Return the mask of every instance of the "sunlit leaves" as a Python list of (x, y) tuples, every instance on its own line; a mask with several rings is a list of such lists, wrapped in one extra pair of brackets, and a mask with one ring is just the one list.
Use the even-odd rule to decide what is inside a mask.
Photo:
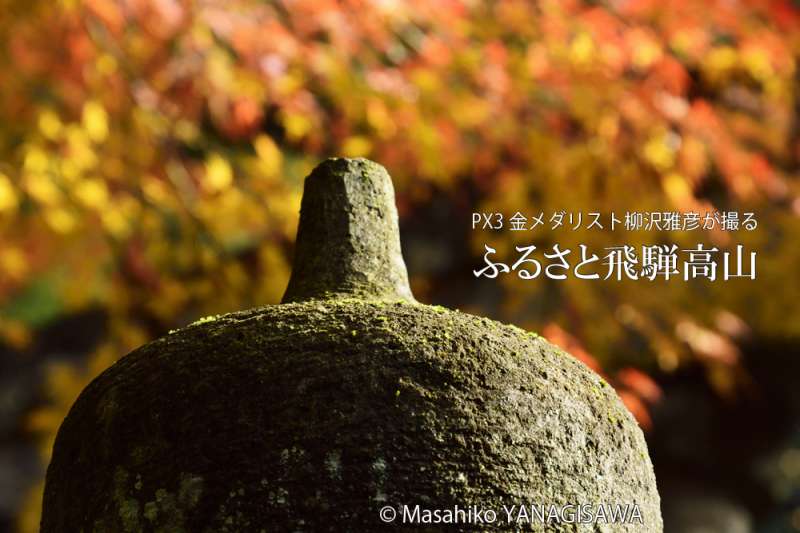
[(203, 181), (203, 186), (208, 192), (213, 193), (223, 191), (229, 188), (233, 182), (233, 171), (228, 161), (218, 154), (214, 153), (208, 157), (205, 166), (205, 175)]
[(87, 135), (92, 142), (96, 143), (101, 143), (108, 137), (108, 117), (106, 112), (102, 105), (96, 101), (89, 101), (84, 104), (82, 115), (82, 123)]
[(9, 212), (16, 209), (18, 205), (17, 191), (10, 181), (9, 177), (4, 174), (0, 173), (0, 213), (5, 212)]

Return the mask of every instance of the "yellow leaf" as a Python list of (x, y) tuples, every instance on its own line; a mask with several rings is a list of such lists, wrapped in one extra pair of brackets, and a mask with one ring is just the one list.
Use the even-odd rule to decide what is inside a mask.
[(572, 41), (570, 48), (570, 60), (575, 64), (585, 64), (591, 59), (595, 48), (592, 37), (587, 32), (580, 32)]
[(16, 192), (9, 178), (4, 174), (0, 172), (0, 212), (15, 210), (18, 204), (18, 200)]
[(64, 208), (52, 208), (46, 210), (44, 217), (49, 226), (56, 232), (64, 234), (71, 232), (75, 227), (77, 222), (74, 215)]
[(73, 159), (66, 158), (59, 161), (58, 169), (59, 173), (64, 180), (69, 183), (76, 181), (81, 175), (82, 170)]
[(453, 103), (453, 118), (460, 127), (467, 128), (472, 128), (476, 127), (490, 119), (491, 113), (491, 107), (485, 99), (476, 97), (469, 97), (456, 100)]
[(119, 239), (126, 237), (129, 233), (131, 228), (125, 215), (119, 211), (114, 209), (108, 209), (101, 214), (101, 221), (106, 231), (113, 236)]
[(675, 32), (670, 40), (670, 47), (677, 52), (683, 54), (687, 54), (690, 50), (695, 41), (694, 36), (689, 31), (683, 30), (679, 30)]
[(174, 128), (174, 133), (177, 138), (184, 142), (191, 143), (197, 140), (199, 136), (199, 131), (196, 125), (189, 120), (181, 119), (176, 122)]
[(27, 174), (25, 181), (25, 185), (29, 194), (40, 203), (48, 205), (52, 205), (61, 200), (62, 194), (60, 190), (47, 175), (38, 173)]
[(655, 42), (648, 39), (636, 46), (634, 50), (632, 60), (635, 66), (641, 69), (647, 68), (650, 66), (662, 56), (662, 51), (659, 45)]
[(372, 144), (369, 139), (363, 136), (357, 136), (351, 136), (344, 141), (342, 148), (343, 155), (350, 157), (360, 157), (367, 156), (371, 150)]
[(57, 428), (63, 420), (63, 414), (61, 411), (51, 407), (42, 407), (32, 411), (26, 421), (27, 429), (32, 432), (40, 432), (51, 431)]
[(662, 185), (667, 196), (674, 202), (679, 205), (683, 205), (692, 195), (692, 191), (687, 182), (686, 178), (680, 174), (675, 172), (672, 172), (663, 178)]
[(57, 114), (51, 110), (45, 110), (40, 113), (38, 121), (38, 126), (43, 135), (48, 139), (54, 141), (59, 139), (63, 128), (63, 124)]
[(669, 145), (665, 136), (661, 135), (650, 139), (645, 145), (643, 150), (644, 158), (655, 167), (662, 170), (670, 168), (674, 164), (675, 156), (675, 150)]
[(421, 92), (431, 94), (436, 93), (442, 89), (441, 81), (435, 70), (428, 68), (417, 68), (411, 76), (411, 78), (414, 84)]
[(11, 279), (20, 279), (28, 272), (28, 265), (24, 253), (18, 248), (14, 247), (10, 247), (0, 252), (0, 270)]
[(29, 146), (26, 152), (23, 164), (23, 168), (27, 171), (33, 173), (43, 173), (48, 169), (49, 161), (46, 152), (37, 146)]
[(233, 183), (233, 172), (229, 163), (223, 157), (215, 153), (210, 155), (206, 162), (206, 171), (203, 183), (204, 188), (210, 192), (218, 192), (228, 188)]
[(735, 67), (738, 60), (737, 53), (735, 49), (729, 46), (719, 46), (711, 50), (707, 55), (705, 59), (704, 64), (709, 73), (712, 77), (716, 77), (727, 72)]
[(254, 147), (259, 158), (262, 164), (262, 168), (267, 176), (272, 177), (278, 175), (282, 166), (282, 154), (273, 140), (267, 135), (259, 135), (254, 142)]
[(108, 203), (109, 197), (108, 190), (104, 182), (98, 179), (87, 179), (81, 181), (75, 188), (74, 193), (78, 200), (87, 207), (94, 208), (99, 208)]
[(30, 330), (23, 322), (17, 321), (4, 321), (0, 320), (0, 336), (6, 343), (19, 350), (22, 350), (30, 344), (32, 340), (32, 334)]
[(302, 115), (294, 113), (286, 113), (283, 118), (283, 126), (285, 127), (287, 136), (290, 140), (295, 141), (299, 140), (311, 130), (312, 124), (308, 118)]
[(291, 72), (280, 76), (274, 81), (274, 88), (278, 96), (285, 96), (294, 93), (303, 87), (306, 82), (300, 72)]
[(367, 121), (380, 137), (385, 139), (392, 136), (396, 131), (396, 126), (393, 119), (388, 111), (384, 102), (377, 98), (371, 98), (367, 104), (366, 111)]
[(773, 76), (774, 71), (768, 55), (763, 49), (753, 48), (743, 53), (742, 60), (743, 64), (754, 78), (761, 81), (765, 81)]
[(83, 110), (82, 123), (90, 139), (96, 143), (101, 143), (108, 137), (108, 119), (106, 111), (98, 101), (90, 100), (84, 105)]
[(231, 57), (219, 48), (213, 48), (206, 61), (206, 74), (208, 78), (214, 85), (223, 90), (230, 87), (235, 79)]
[(96, 65), (97, 71), (105, 75), (109, 75), (114, 73), (117, 69), (117, 63), (116, 59), (112, 56), (108, 54), (103, 54), (96, 60)]
[(66, 128), (65, 134), (69, 148), (69, 158), (77, 170), (86, 170), (95, 166), (98, 161), (98, 157), (91, 144), (91, 138), (89, 135), (89, 131), (75, 125), (71, 125)]
[(162, 205), (166, 204), (170, 195), (170, 191), (163, 182), (163, 181), (151, 175), (147, 175), (142, 179), (141, 186), (142, 191), (147, 199), (155, 205)]
[(619, 117), (615, 114), (609, 114), (604, 115), (599, 121), (598, 126), (598, 134), (607, 139), (614, 139), (617, 135), (619, 131)]

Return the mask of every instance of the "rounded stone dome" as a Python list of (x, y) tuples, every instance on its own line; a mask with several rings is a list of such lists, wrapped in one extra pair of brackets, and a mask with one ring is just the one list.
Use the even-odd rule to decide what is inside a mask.
[[(135, 350), (94, 380), (79, 397), (59, 431), (46, 477), (42, 532), (382, 531), (388, 518), (408, 531), (662, 531), (658, 493), (642, 432), (611, 387), (580, 362), (534, 334), (484, 318), (414, 302), (402, 262), (391, 183), (383, 168), (366, 160), (333, 159), (321, 164), (306, 181), (293, 276), (282, 304), (205, 319)], [(624, 509), (629, 523), (607, 523), (596, 515), (602, 505)], [(576, 523), (579, 514), (593, 513), (595, 523)], [(441, 521), (457, 509), (456, 524)], [(550, 516), (540, 523), (532, 507)], [(486, 523), (488, 509), (497, 513), (494, 522)]]

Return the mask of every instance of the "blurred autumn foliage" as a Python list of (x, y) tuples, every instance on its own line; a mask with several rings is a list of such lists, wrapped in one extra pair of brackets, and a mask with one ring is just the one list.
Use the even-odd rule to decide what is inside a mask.
[[(705, 366), (710, 383), (722, 394), (733, 394), (746, 379), (738, 369), (737, 340), (751, 330), (770, 337), (797, 338), (800, 332), (798, 277), (800, 126), (797, 59), (800, 55), (800, 9), (790, 0), (569, 1), (343, 0), (203, 0), (1, 0), (0, 5), (0, 307), (0, 333), (3, 343), (22, 353), (40, 329), (55, 318), (100, 307), (109, 319), (101, 341), (82, 366), (52, 365), (46, 389), (50, 401), (30, 415), (30, 429), (39, 435), (45, 463), (58, 425), (83, 385), (117, 358), (151, 338), (202, 316), (278, 301), (287, 281), (303, 178), (321, 158), (331, 155), (367, 156), (384, 164), (394, 177), (403, 219), (435, 197), (450, 197), (464, 217), (449, 221), (471, 240), (473, 263), (456, 265), (469, 275), (489, 241), (506, 258), (515, 245), (559, 243), (563, 247), (651, 244), (663, 234), (604, 232), (469, 232), (470, 211), (518, 211), (739, 210), (757, 213), (757, 232), (670, 233), (670, 242), (688, 246), (703, 241), (725, 249), (738, 243), (758, 252), (758, 281), (638, 283), (502, 279), (499, 306), (464, 299), (462, 307), (536, 329), (607, 374), (644, 425), (648, 407), (661, 393), (647, 373), (672, 371), (689, 362)], [(440, 279), (411, 271), (419, 298), (430, 300)], [(38, 495), (20, 519), (23, 532), (37, 530)]]

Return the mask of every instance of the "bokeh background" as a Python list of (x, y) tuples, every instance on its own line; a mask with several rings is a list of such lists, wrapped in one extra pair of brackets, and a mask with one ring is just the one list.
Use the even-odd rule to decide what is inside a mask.
[[(288, 279), (303, 178), (324, 156), (367, 156), (387, 166), (395, 181), (405, 255), (417, 299), (478, 313), (540, 332), (598, 370), (613, 384), (646, 432), (661, 492), (667, 532), (784, 532), (800, 530), (800, 286), (800, 182), (800, 3), (789, 0), (541, 0), (281, 0), (0, 0), (0, 531), (38, 532), (42, 480), (56, 430), (77, 394), (94, 376), (134, 347), (203, 316), (278, 302)], [(569, 280), (474, 279), (487, 242), (510, 262), (515, 244), (568, 248), (665, 243), (693, 246), (700, 242), (726, 250), (741, 244), (758, 253), (758, 280), (627, 282)], [(759, 225), (753, 232), (472, 231), (472, 211), (536, 212), (733, 211), (754, 211)]]

